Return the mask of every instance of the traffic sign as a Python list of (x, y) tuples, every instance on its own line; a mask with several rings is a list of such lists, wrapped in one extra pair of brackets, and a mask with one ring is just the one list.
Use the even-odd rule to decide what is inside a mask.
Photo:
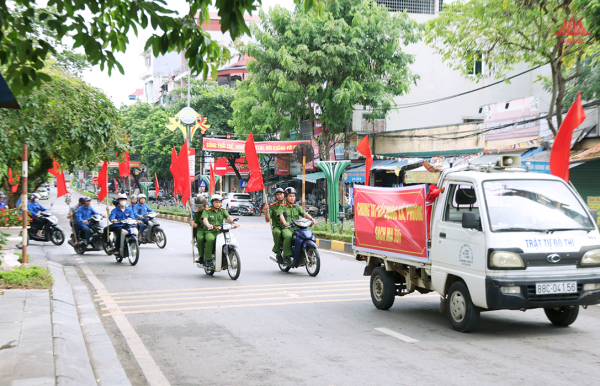
[(201, 179), (200, 181), (199, 179), (199, 187), (202, 188), (207, 188), (207, 185), (205, 180)]
[(247, 184), (247, 180), (241, 179), (240, 182), (240, 188), (244, 189), (245, 187), (246, 189)]
[(195, 110), (190, 107), (186, 107), (181, 110), (180, 110), (179, 114), (181, 121), (182, 122), (186, 124), (192, 124), (196, 122), (196, 119), (197, 115)]

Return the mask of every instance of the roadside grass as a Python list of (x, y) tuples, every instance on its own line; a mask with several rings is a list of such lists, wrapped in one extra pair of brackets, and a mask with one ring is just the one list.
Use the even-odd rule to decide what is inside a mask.
[(172, 207), (162, 207), (159, 209), (156, 204), (148, 204), (149, 207), (159, 213), (171, 215), (182, 216), (189, 216), (189, 213), (181, 209)]
[(11, 271), (7, 272), (0, 272), (0, 289), (50, 289), (53, 283), (53, 279), (49, 270), (36, 266), (32, 266), (30, 267), (18, 267)]
[(354, 220), (345, 220), (342, 227), (342, 223), (333, 224), (328, 221), (319, 221), (312, 227), (315, 237), (323, 239), (334, 240), (345, 242), (352, 242), (352, 238), (354, 234)]

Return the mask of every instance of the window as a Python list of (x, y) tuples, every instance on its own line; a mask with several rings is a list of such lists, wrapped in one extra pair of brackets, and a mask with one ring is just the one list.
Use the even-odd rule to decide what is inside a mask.
[(150, 55), (146, 55), (148, 56), (145, 56), (145, 65), (146, 67), (150, 67), (152, 63), (152, 57)]
[(234, 199), (241, 200), (250, 200), (251, 198), (249, 194), (234, 194), (233, 197)]
[(477, 51), (473, 52), (468, 52), (468, 57), (466, 65), (466, 73), (469, 75), (477, 75), (482, 74), (483, 55), (481, 51)]
[[(422, 14), (435, 14), (435, 0), (375, 0), (380, 5), (386, 6), (390, 12), (401, 12), (405, 10), (409, 13)], [(441, 3), (443, 0), (437, 0)]]
[(480, 219), (479, 206), (474, 187), (470, 185), (449, 184), (447, 200), (444, 212), (444, 221), (458, 223), (462, 223), (462, 213), (466, 212), (466, 211), (475, 213), (478, 221)]

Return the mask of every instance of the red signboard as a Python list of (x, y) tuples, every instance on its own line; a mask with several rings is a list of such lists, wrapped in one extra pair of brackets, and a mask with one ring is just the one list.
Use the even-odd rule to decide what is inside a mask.
[(278, 156), (276, 159), (276, 166), (275, 175), (290, 175), (290, 157), (288, 156)]
[[(209, 151), (232, 152), (245, 153), (245, 141), (210, 138), (203, 138), (203, 150)], [(301, 143), (310, 143), (310, 141), (274, 141), (270, 142), (255, 142), (255, 145), (257, 153), (272, 154), (291, 154), (296, 146)]]
[[(235, 172), (229, 163), (225, 158), (219, 158), (215, 164), (215, 173), (219, 175), (235, 175)], [(249, 168), (247, 163), (246, 158), (238, 158), (235, 162), (236, 167), (241, 175), (246, 175), (250, 174)], [(226, 162), (227, 164), (226, 171), (224, 166)]]
[[(136, 167), (141, 167), (141, 162), (130, 162), (129, 165), (131, 168)], [(119, 167), (119, 163), (117, 162), (111, 162), (113, 161), (107, 163), (108, 168), (109, 167)], [(101, 168), (104, 164), (104, 162), (101, 162), (97, 165)]]
[(355, 239), (356, 250), (376, 253), (428, 263), (425, 208), (425, 185), (402, 188), (381, 188), (366, 186), (354, 186)]

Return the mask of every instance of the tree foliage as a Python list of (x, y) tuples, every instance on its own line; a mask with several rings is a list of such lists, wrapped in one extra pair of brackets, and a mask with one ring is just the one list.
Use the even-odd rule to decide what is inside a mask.
[[(99, 90), (89, 85), (55, 65), (46, 68), (44, 73), (50, 80), (26, 96), (22, 96), (19, 101), (23, 110), (12, 110), (0, 109), (0, 166), (0, 178), (3, 182), (4, 191), (9, 195), (9, 202), (12, 206), (17, 199), (17, 195), (11, 195), (6, 175), (9, 167), (15, 172), (21, 171), (22, 145), (27, 143), (29, 155), (29, 185), (35, 187), (46, 181), (49, 169), (53, 167), (52, 156), (56, 159), (64, 169), (73, 171), (78, 167), (93, 169), (98, 163), (116, 152), (122, 152), (126, 149), (125, 140), (125, 133), (121, 128), (117, 111), (111, 101)], [(19, 185), (18, 194), (23, 187)]]
[(370, 106), (381, 110), (384, 115), (392, 105), (393, 97), (407, 92), (417, 78), (408, 68), (414, 57), (403, 52), (401, 47), (419, 40), (419, 26), (404, 13), (390, 14), (386, 8), (368, 0), (341, 0), (325, 3), (324, 12), (317, 15), (305, 13), (299, 8), (292, 12), (277, 6), (266, 13), (261, 13), (261, 25), (253, 29), (256, 43), (249, 43), (244, 51), (253, 59), (248, 64), (250, 78), (241, 84), (234, 105), (234, 115), (233, 124), (240, 135), (246, 135), (251, 131), (258, 134), (279, 134), (280, 138), (286, 138), (292, 130), (297, 130), (299, 122), (308, 119), (312, 128), (316, 117), (314, 113), (316, 105), (320, 108), (323, 131), (319, 138), (322, 159), (328, 157), (330, 144), (336, 134), (341, 133), (351, 121), (351, 116), (355, 105)]
[[(125, 51), (129, 42), (127, 35), (130, 30), (137, 34), (139, 29), (152, 28), (155, 32), (146, 43), (146, 48), (151, 48), (155, 56), (173, 51), (185, 52), (192, 72), (207, 76), (210, 66), (216, 80), (217, 65), (229, 57), (229, 50), (211, 38), (210, 34), (200, 28), (203, 22), (210, 19), (209, 8), (214, 0), (188, 0), (189, 12), (181, 17), (168, 7), (166, 0), (49, 0), (48, 5), (55, 8), (57, 12), (43, 12), (39, 15), (47, 24), (52, 35), (59, 41), (69, 36), (75, 41), (75, 48), (82, 47), (89, 62), (94, 65), (99, 64), (101, 69), (108, 68), (109, 74), (116, 68), (123, 74), (123, 68), (113, 54)], [(36, 3), (29, 0), (15, 0), (10, 2), (2, 1), (0, 5), (0, 65), (6, 66), (5, 75), (14, 92), (28, 91), (51, 79), (42, 71), (49, 56), (56, 56), (58, 49), (44, 38), (38, 39), (33, 20), (36, 16)], [(215, 0), (214, 5), (218, 10), (222, 32), (229, 31), (232, 39), (249, 32), (243, 15), (256, 10), (261, 1), (254, 0)], [(321, 0), (303, 0), (306, 9), (322, 8)]]
[[(564, 20), (569, 20), (571, 11), (576, 3), (572, 0), (545, 0), (523, 1), (489, 0), (459, 0), (443, 10), (437, 18), (431, 20), (427, 23), (426, 40), (450, 67), (467, 75), (467, 68), (471, 68), (474, 60), (482, 60), (489, 65), (488, 69), (479, 74), (471, 74), (478, 80), (490, 75), (500, 78), (520, 63), (526, 63), (532, 67), (549, 63), (551, 70), (551, 99), (547, 121), (551, 130), (556, 133), (552, 120), (553, 113), (557, 113), (557, 122), (560, 127), (567, 83), (580, 75), (581, 60), (592, 50), (597, 49), (592, 45), (595, 32), (591, 19), (585, 18), (581, 21), (587, 30), (593, 31), (590, 36), (580, 37), (585, 40), (587, 48), (576, 50), (554, 34), (560, 30)], [(565, 73), (571, 68), (575, 70), (569, 74)]]

